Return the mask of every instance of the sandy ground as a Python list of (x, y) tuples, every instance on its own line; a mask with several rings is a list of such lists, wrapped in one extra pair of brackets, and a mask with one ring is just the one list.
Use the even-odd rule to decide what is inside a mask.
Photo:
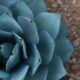
[(69, 73), (68, 76), (68, 80), (80, 80), (80, 0), (45, 0), (47, 4), (48, 8), (49, 11), (54, 12), (60, 13), (62, 16), (62, 20), (66, 22), (67, 23), (69, 27), (69, 31), (68, 32), (69, 38), (71, 41), (74, 47), (74, 51), (72, 56), (70, 60), (69, 60), (67, 65), (66, 66), (67, 69)]

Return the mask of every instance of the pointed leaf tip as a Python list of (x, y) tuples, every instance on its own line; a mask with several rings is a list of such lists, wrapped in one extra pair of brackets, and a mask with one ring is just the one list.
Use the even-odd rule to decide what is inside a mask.
[(58, 56), (54, 56), (52, 62), (49, 66), (48, 75), (47, 80), (59, 80), (66, 75), (67, 75), (67, 73), (65, 69), (62, 61), (60, 57)]
[(11, 78), (10, 76), (9, 80), (24, 80), (29, 68), (29, 66), (25, 64), (22, 64), (19, 68), (18, 66), (18, 70), (17, 68), (14, 72), (11, 73)]
[(39, 37), (38, 34), (37, 27), (34, 21), (33, 21), (27, 17), (25, 17), (19, 16), (18, 18), (18, 22), (23, 30), (24, 34), (25, 41), (29, 43), (33, 43), (34, 44), (35, 43), (36, 45), (39, 41)]
[(60, 27), (61, 17), (59, 14), (53, 13), (44, 12), (40, 14), (36, 17), (37, 28), (38, 26), (38, 31), (41, 32), (45, 30), (45, 31), (49, 31), (48, 32), (54, 40), (58, 35)]
[(14, 32), (13, 33), (14, 36), (15, 42), (20, 44), (21, 54), (21, 55), (23, 59), (27, 59), (27, 50), (26, 46), (27, 48), (25, 41), (24, 43), (24, 39), (22, 38)]
[[(59, 36), (60, 37), (56, 38), (55, 43), (56, 45), (54, 54), (56, 55), (56, 54), (61, 57), (62, 60), (65, 64), (67, 62), (71, 55), (73, 51), (73, 47), (69, 40), (67, 38)], [(64, 47), (64, 45), (65, 45), (65, 46)]]
[(47, 10), (46, 4), (45, 4), (44, 0), (24, 0), (29, 7), (30, 7), (34, 14), (36, 16), (41, 13), (44, 12), (48, 11)]
[(20, 35), (22, 35), (23, 31), (19, 25), (14, 18), (6, 14), (5, 14), (1, 16), (0, 17), (0, 30), (7, 31), (8, 32), (12, 32), (13, 31)]
[(30, 50), (31, 48), (30, 52), (29, 61), (28, 62), (31, 68), (31, 73), (29, 74), (34, 75), (35, 74), (40, 65), (42, 61), (40, 54), (36, 46), (37, 45), (31, 45)]

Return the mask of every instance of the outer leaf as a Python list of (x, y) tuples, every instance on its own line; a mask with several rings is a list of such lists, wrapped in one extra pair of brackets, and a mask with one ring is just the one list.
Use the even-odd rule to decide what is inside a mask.
[(45, 67), (40, 68), (42, 67), (40, 67), (35, 74), (35, 76), (34, 74), (31, 78), (31, 76), (27, 76), (25, 80), (46, 80), (47, 79), (48, 69)]
[(65, 36), (63, 37), (67, 36), (68, 28), (67, 24), (65, 22), (61, 22), (60, 29), (58, 36)]
[(10, 32), (8, 32), (0, 30), (0, 43), (3, 42), (11, 42), (13, 37), (12, 33)]
[(42, 61), (39, 51), (37, 49), (36, 45), (31, 45), (30, 48), (29, 55), (30, 53), (29, 57), (28, 62), (31, 68), (30, 67), (31, 70), (31, 74), (30, 72), (31, 75), (35, 74), (35, 73), (40, 65)]
[(41, 32), (45, 30), (48, 31), (48, 32), (54, 40), (54, 38), (56, 38), (59, 32), (60, 26), (60, 15), (59, 14), (51, 13), (44, 12), (44, 13), (39, 14), (36, 18), (36, 20), (39, 32)]
[(22, 16), (29, 17), (27, 18), (33, 19), (33, 14), (29, 7), (28, 8), (27, 4), (22, 1), (17, 1), (12, 7), (11, 5), (11, 9), (14, 15), (14, 17), (18, 18), (16, 17), (20, 16)]
[(47, 80), (59, 80), (67, 74), (67, 73), (64, 67), (62, 60), (61, 61), (60, 57), (56, 56), (54, 56), (52, 62), (49, 67), (49, 70)]
[(10, 71), (12, 69), (17, 65), (19, 64), (20, 58), (20, 47), (18, 43), (17, 43), (14, 48), (12, 52), (13, 55), (11, 55), (7, 62), (6, 67), (6, 71)]
[(53, 40), (49, 34), (45, 31), (44, 31), (42, 32), (41, 32), (39, 36), (40, 36), (40, 41), (38, 45), (38, 49), (39, 49), (43, 62), (42, 60), (43, 64), (49, 64), (51, 61), (53, 57), (54, 47), (55, 49), (55, 44)]
[(13, 31), (19, 34), (20, 36), (23, 32), (21, 28), (17, 23), (12, 17), (5, 14), (1, 16), (0, 17), (0, 30), (3, 30), (8, 32), (12, 32)]
[(23, 30), (24, 34), (24, 38), (26, 42), (30, 43), (34, 43), (32, 44), (36, 43), (36, 45), (39, 41), (39, 39), (36, 25), (37, 24), (33, 23), (35, 22), (30, 19), (26, 17), (19, 16), (18, 18), (18, 22)]
[(1, 45), (1, 49), (3, 57), (7, 60), (12, 54), (13, 46), (13, 44), (9, 43), (5, 43)]
[(11, 16), (12, 16), (12, 13), (7, 7), (0, 5), (0, 16), (6, 13), (7, 14)]
[(44, 0), (23, 0), (28, 4), (26, 5), (30, 5), (29, 6), (32, 10), (34, 14), (35, 15), (36, 15), (42, 12), (46, 12), (47, 10), (47, 8), (44, 2)]
[(25, 77), (27, 73), (29, 66), (25, 64), (23, 65), (22, 65), (16, 70), (12, 73), (10, 78), (7, 80), (24, 80)]
[(9, 77), (11, 75), (6, 72), (2, 70), (0, 70), (0, 79), (3, 79), (4, 77), (4, 79)]
[(19, 0), (0, 0), (0, 5), (3, 5), (9, 7), (15, 3), (15, 2)]
[(73, 51), (73, 47), (69, 40), (64, 37), (60, 37), (62, 36), (58, 37), (55, 41), (56, 46), (55, 49), (55, 55), (58, 54), (56, 55), (60, 56), (64, 63), (67, 62), (67, 61), (70, 57)]

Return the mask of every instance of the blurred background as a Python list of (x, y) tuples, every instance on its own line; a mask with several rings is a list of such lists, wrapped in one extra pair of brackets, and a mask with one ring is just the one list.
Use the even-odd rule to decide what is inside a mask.
[(71, 58), (65, 66), (66, 66), (66, 70), (67, 69), (69, 74), (68, 75), (68, 80), (80, 80), (80, 0), (45, 0), (46, 3), (49, 11), (59, 13), (62, 15), (62, 20), (67, 23), (69, 27), (68, 36), (72, 43), (74, 47), (74, 51), (72, 57)]

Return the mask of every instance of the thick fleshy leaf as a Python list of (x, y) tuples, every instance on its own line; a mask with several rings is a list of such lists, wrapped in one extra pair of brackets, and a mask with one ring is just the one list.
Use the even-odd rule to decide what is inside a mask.
[(0, 5), (3, 5), (9, 7), (15, 3), (15, 2), (19, 0), (0, 0)]
[(0, 79), (4, 79), (10, 77), (10, 76), (11, 75), (6, 72), (2, 70), (0, 70)]
[(56, 56), (56, 54), (61, 57), (62, 60), (65, 64), (67, 61), (70, 57), (73, 51), (73, 47), (69, 40), (67, 38), (63, 37), (58, 37), (55, 41), (56, 46), (55, 49), (54, 53)]
[(40, 52), (42, 58), (42, 62), (43, 64), (47, 64), (50, 63), (50, 62), (52, 59), (55, 46), (55, 44), (53, 40), (49, 34), (45, 31), (41, 32), (39, 36), (40, 36), (40, 41), (38, 45), (38, 48)]
[(17, 18), (19, 16), (23, 16), (27, 17), (31, 19), (33, 19), (33, 14), (29, 7), (28, 8), (27, 4), (22, 1), (17, 1), (12, 7), (11, 5), (11, 9), (13, 13), (15, 18)]
[(18, 69), (17, 69), (12, 73), (10, 78), (7, 80), (24, 80), (25, 77), (27, 73), (29, 66), (25, 64), (23, 66), (22, 64), (19, 68), (18, 66)]
[(21, 50), (21, 56), (24, 58), (22, 59), (27, 59), (27, 49), (24, 41), (23, 38), (22, 38), (19, 36), (14, 32), (13, 31), (14, 38), (16, 42), (16, 43), (20, 43), (21, 48), (20, 52)]
[(13, 50), (12, 53), (12, 54), (9, 58), (6, 65), (6, 71), (10, 71), (12, 69), (17, 65), (19, 64), (20, 58), (20, 47), (18, 43), (15, 44), (17, 45), (15, 45)]
[(23, 32), (21, 28), (18, 24), (11, 16), (5, 14), (1, 16), (0, 17), (0, 30), (3, 30), (8, 32), (12, 32), (13, 31), (19, 34), (20, 36)]
[(58, 36), (67, 36), (68, 29), (68, 25), (64, 22), (61, 22), (60, 29)]
[(40, 67), (37, 71), (33, 76), (26, 76), (26, 79), (24, 80), (46, 80), (47, 79), (48, 69), (45, 67)]
[(0, 16), (6, 13), (7, 14), (11, 16), (12, 16), (12, 13), (11, 12), (7, 7), (0, 5)]
[(8, 32), (0, 30), (0, 43), (3, 42), (7, 42), (8, 40), (8, 42), (12, 41), (12, 38), (13, 36), (11, 32)]
[(37, 45), (31, 45), (30, 48), (29, 55), (30, 53), (29, 57), (28, 62), (30, 66), (31, 72), (30, 74), (32, 75), (35, 74), (35, 73), (40, 65), (42, 61), (40, 54), (36, 46)]
[(46, 12), (47, 10), (47, 8), (44, 2), (44, 0), (23, 0), (28, 4), (26, 5), (30, 5), (29, 6), (32, 10), (34, 14), (35, 15), (36, 15), (42, 12)]
[(1, 49), (3, 57), (7, 60), (12, 54), (13, 46), (13, 44), (9, 43), (5, 43), (1, 45)]
[(52, 36), (53, 39), (56, 38), (59, 32), (60, 26), (60, 20), (61, 18), (59, 14), (51, 13), (50, 13), (45, 12), (40, 14), (36, 17), (36, 21), (38, 28), (39, 32), (41, 32), (45, 30), (49, 32), (48, 33)]
[(19, 16), (18, 18), (18, 22), (23, 30), (24, 34), (24, 38), (26, 42), (31, 43), (35, 43), (36, 45), (39, 41), (38, 33), (36, 25), (34, 22), (35, 21), (33, 21), (27, 17), (25, 17)]
[(12, 53), (13, 48), (13, 44), (9, 43), (4, 43), (0, 45), (0, 60), (1, 66), (5, 65), (8, 59)]
[(61, 61), (60, 57), (56, 56), (54, 56), (52, 62), (49, 66), (49, 68), (47, 80), (59, 80), (67, 74), (67, 73), (64, 67), (62, 60)]

